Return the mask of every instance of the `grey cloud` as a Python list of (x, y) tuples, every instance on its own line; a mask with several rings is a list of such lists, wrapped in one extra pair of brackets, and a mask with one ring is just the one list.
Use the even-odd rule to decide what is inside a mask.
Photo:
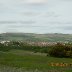
[(18, 31), (23, 32), (27, 32), (42, 33), (59, 32), (66, 33), (70, 33), (72, 30), (72, 1), (70, 0), (48, 0), (48, 4), (44, 5), (46, 4), (26, 4), (23, 2), (21, 1), (23, 0), (0, 0), (0, 31), (2, 32), (9, 31), (13, 32), (11, 31), (15, 32), (14, 31), (20, 32)]
[(67, 26), (62, 29), (66, 30), (71, 30), (72, 32), (72, 26)]

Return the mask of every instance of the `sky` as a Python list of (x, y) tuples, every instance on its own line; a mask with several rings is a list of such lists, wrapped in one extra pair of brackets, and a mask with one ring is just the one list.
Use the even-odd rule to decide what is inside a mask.
[(16, 32), (31, 33), (64, 33), (68, 34), (66, 33), (71, 34), (72, 32), (72, 0), (0, 0), (0, 33), (11, 32)]

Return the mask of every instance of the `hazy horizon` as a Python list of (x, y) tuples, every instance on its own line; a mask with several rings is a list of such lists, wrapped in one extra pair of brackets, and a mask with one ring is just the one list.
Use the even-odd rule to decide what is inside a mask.
[(0, 0), (0, 33), (12, 32), (31, 33), (41, 34), (50, 33), (59, 33), (68, 34), (72, 34), (72, 11), (71, 9), (72, 5), (72, 1), (70, 0)]

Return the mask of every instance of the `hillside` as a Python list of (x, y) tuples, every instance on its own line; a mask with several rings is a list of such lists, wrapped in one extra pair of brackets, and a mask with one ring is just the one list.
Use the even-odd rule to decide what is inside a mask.
[(67, 42), (65, 41), (70, 42), (72, 42), (72, 34), (56, 34), (58, 33), (52, 34), (41, 34), (27, 33), (3, 33), (1, 34), (0, 35), (0, 41), (7, 40), (13, 40), (18, 41), (16, 40), (25, 41), (32, 41), (36, 42), (39, 41), (37, 42), (41, 41), (52, 42), (57, 42), (61, 41), (62, 42)]

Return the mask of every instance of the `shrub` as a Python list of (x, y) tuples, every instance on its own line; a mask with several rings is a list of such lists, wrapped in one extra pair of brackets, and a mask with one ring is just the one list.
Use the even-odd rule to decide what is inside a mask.
[(54, 47), (50, 49), (48, 53), (49, 53), (50, 56), (59, 57), (72, 57), (72, 47), (71, 46), (67, 46), (62, 44), (57, 43)]

